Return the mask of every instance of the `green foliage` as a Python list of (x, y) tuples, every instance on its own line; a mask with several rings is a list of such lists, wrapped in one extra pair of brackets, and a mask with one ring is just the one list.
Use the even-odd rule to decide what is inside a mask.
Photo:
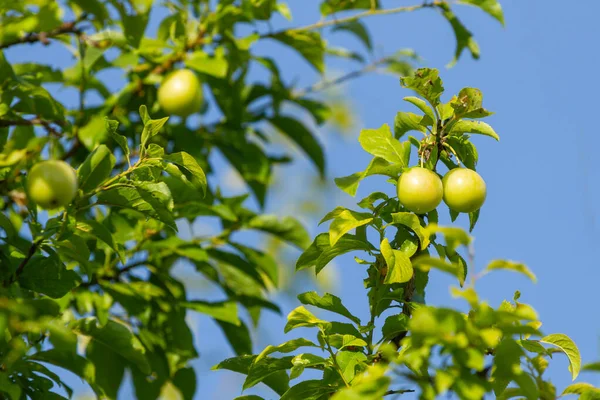
[[(343, 300), (331, 294), (304, 293), (297, 296), (302, 304), (328, 311), (348, 319), (351, 323), (321, 317), (302, 305), (289, 314), (285, 332), (307, 327), (316, 332), (317, 345), (307, 339), (295, 340), (267, 348), (251, 362), (248, 370), (236, 370), (248, 375), (244, 389), (256, 385), (271, 367), (277, 371), (290, 370), (289, 375), (280, 375), (281, 384), (289, 385), (281, 399), (321, 398), (346, 399), (380, 399), (388, 395), (416, 392), (420, 399), (432, 399), (447, 395), (463, 399), (500, 398), (557, 399), (556, 389), (544, 375), (552, 355), (559, 351), (569, 359), (572, 378), (576, 379), (581, 369), (581, 356), (575, 343), (565, 334), (544, 335), (536, 312), (530, 305), (519, 302), (520, 292), (515, 294), (512, 302), (504, 301), (495, 307), (480, 299), (475, 287), (477, 280), (496, 270), (512, 270), (535, 280), (535, 275), (522, 263), (504, 260), (494, 260), (479, 274), (470, 273), (463, 255), (468, 254), (473, 239), (460, 228), (439, 226), (437, 209), (422, 216), (405, 211), (397, 199), (376, 191), (357, 204), (367, 212), (360, 212), (338, 207), (326, 215), (321, 222), (331, 221), (328, 233), (320, 233), (313, 243), (299, 258), (296, 268), (301, 269), (315, 265), (317, 274), (334, 258), (349, 251), (360, 251), (364, 254), (354, 260), (367, 272), (364, 283), (368, 293), (370, 320), (365, 326), (344, 304)], [(435, 171), (441, 159), (453, 169), (457, 153), (447, 138), (459, 136), (464, 147), (470, 145), (468, 131), (452, 128), (490, 114), (482, 111), (481, 93), (476, 89), (464, 89), (448, 103), (442, 103), (443, 85), (437, 70), (419, 69), (414, 76), (402, 78), (402, 84), (425, 98), (405, 98), (422, 111), (424, 124), (413, 127), (426, 135), (421, 141), (411, 138), (402, 142), (394, 138), (386, 124), (378, 130), (362, 130), (359, 140), (364, 149), (378, 159), (398, 168), (390, 181), (395, 185), (398, 176), (409, 166), (409, 153), (403, 152), (414, 144), (419, 150), (419, 162)], [(425, 292), (431, 268), (455, 276), (460, 287), (452, 287), (452, 295), (468, 302), (468, 311), (427, 305)], [(578, 394), (581, 399), (594, 398), (600, 390), (589, 384), (577, 383), (566, 388), (563, 394)], [(290, 382), (303, 373), (305, 367), (319, 369), (322, 379)], [(271, 359), (266, 366), (266, 356), (278, 352), (293, 353), (303, 345), (313, 352)], [(300, 370), (294, 361), (300, 359), (309, 360)], [(472, 229), (477, 221), (479, 210), (470, 219)], [(241, 363), (248, 359), (239, 357), (225, 362)], [(486, 133), (470, 128), (469, 133)], [(600, 369), (594, 363), (586, 369)], [(345, 190), (344, 179), (337, 184)]]
[[(194, 398), (198, 381), (190, 364), (198, 355), (186, 316), (196, 312), (217, 323), (235, 355), (214, 367), (247, 375), (243, 390), (263, 383), (282, 399), (371, 399), (417, 391), (424, 400), (448, 392), (470, 400), (492, 393), (498, 397), (555, 398), (555, 388), (542, 377), (552, 353), (565, 353), (574, 379), (582, 367), (578, 349), (568, 337), (558, 334), (543, 336), (534, 309), (515, 300), (494, 308), (477, 298), (463, 254), (472, 241), (466, 231), (437, 225), (437, 210), (420, 216), (406, 211), (396, 198), (378, 191), (357, 202), (362, 211), (338, 207), (322, 220), (330, 222), (329, 230), (312, 240), (298, 219), (264, 213), (276, 167), (293, 159), (270, 144), (283, 138), (302, 151), (324, 178), (327, 166), (319, 129), (331, 117), (332, 109), (317, 92), (376, 69), (391, 72), (420, 97), (405, 97), (420, 113), (398, 112), (393, 125), (361, 131), (359, 143), (374, 158), (364, 170), (335, 181), (340, 188), (354, 196), (362, 179), (381, 174), (394, 182), (411, 163), (411, 149), (415, 145), (420, 164), (435, 171), (440, 161), (448, 167), (476, 168), (478, 154), (470, 135), (499, 137), (490, 125), (478, 120), (493, 114), (482, 107), (482, 92), (468, 87), (443, 104), (443, 84), (436, 69), (411, 70), (418, 57), (412, 50), (403, 50), (366, 64), (364, 54), (328, 45), (328, 35), (351, 34), (371, 57), (375, 41), (362, 18), (428, 9), (439, 11), (456, 35), (455, 62), (466, 49), (477, 59), (479, 47), (450, 2), (437, 1), (386, 9), (377, 1), (324, 0), (316, 4), (324, 19), (314, 24), (271, 29), (271, 22), (281, 16), (291, 21), (291, 9), (277, 0), (196, 1), (26, 0), (0, 2), (0, 315), (0, 397), (13, 400), (63, 397), (55, 393), (59, 388), (70, 397), (73, 393), (53, 367), (67, 370), (84, 380), (99, 398), (115, 399), (128, 375), (139, 399), (155, 399), (169, 391), (187, 400)], [(302, 305), (289, 313), (285, 331), (311, 327), (316, 339), (297, 338), (253, 354), (252, 331), (265, 311), (282, 312), (267, 296), (279, 286), (281, 262), (273, 253), (236, 237), (246, 231), (269, 235), (303, 251), (296, 263), (297, 271), (314, 267), (317, 273), (342, 254), (360, 251), (366, 260), (356, 259), (366, 271), (370, 321), (361, 321), (336, 295), (308, 292), (297, 296)], [(77, 170), (78, 190), (71, 204), (50, 213), (38, 209), (25, 190), (30, 169), (44, 158), (65, 160)], [(323, 80), (302, 90), (285, 80), (277, 52), (260, 55), (255, 46), (265, 40), (290, 49), (321, 75), (325, 75), (328, 56), (362, 62), (362, 67), (335, 80)], [(190, 118), (169, 118), (157, 101), (158, 87), (167, 75), (184, 66), (195, 74), (209, 94)], [(469, 314), (424, 305), (430, 269), (452, 274), (463, 287), (452, 292), (469, 303)], [(10, 48), (30, 45), (64, 47), (75, 57), (71, 66), (59, 68), (32, 60), (11, 64)], [(220, 299), (211, 301), (191, 295), (187, 283), (172, 272), (180, 264), (191, 266), (200, 277), (219, 289)], [(245, 184), (245, 194), (230, 197), (222, 194), (217, 154), (239, 174)], [(461, 0), (456, 3), (477, 7), (503, 24), (503, 12), (496, 0)], [(522, 263), (494, 260), (481, 276), (499, 268), (535, 277)], [(563, 392), (596, 399), (600, 390), (579, 382)], [(56, 88), (74, 90), (78, 101), (66, 105), (59, 101)], [(219, 232), (200, 236), (193, 227), (211, 223)], [(126, 79), (117, 87), (102, 76), (118, 71)], [(312, 313), (314, 309), (334, 314), (343, 321), (330, 321)], [(256, 82), (248, 72), (259, 67), (268, 79)], [(317, 371), (323, 379), (302, 379), (306, 370)], [(149, 30), (150, 16), (161, 17), (156, 32)], [(240, 28), (251, 23), (254, 32), (240, 37)], [(468, 214), (472, 230), (480, 213)], [(423, 140), (407, 135), (416, 130)], [(261, 399), (252, 394), (238, 399)], [(582, 369), (598, 370), (594, 363)]]

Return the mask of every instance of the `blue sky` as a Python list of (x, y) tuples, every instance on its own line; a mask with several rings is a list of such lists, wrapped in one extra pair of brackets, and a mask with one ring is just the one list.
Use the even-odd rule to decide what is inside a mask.
[[(485, 107), (497, 113), (488, 120), (500, 135), (500, 143), (486, 137), (474, 138), (481, 158), (477, 169), (487, 182), (488, 197), (475, 232), (476, 270), (481, 270), (492, 259), (505, 258), (526, 262), (540, 280), (535, 285), (519, 275), (502, 272), (489, 275), (476, 284), (480, 295), (494, 305), (511, 298), (516, 289), (522, 292), (521, 301), (532, 304), (539, 312), (545, 333), (566, 333), (576, 341), (586, 362), (599, 359), (600, 320), (594, 311), (600, 268), (595, 248), (598, 239), (597, 210), (600, 188), (594, 168), (596, 102), (599, 85), (595, 72), (600, 69), (600, 60), (594, 40), (600, 37), (600, 27), (597, 23), (600, 3), (590, 0), (567, 2), (556, 0), (504, 0), (503, 4), (506, 20), (505, 28), (475, 8), (459, 7), (459, 16), (474, 34), (481, 47), (481, 59), (475, 62), (466, 54), (453, 69), (444, 68), (454, 53), (454, 39), (448, 24), (431, 10), (368, 19), (377, 54), (388, 54), (400, 48), (414, 48), (424, 60), (424, 65), (440, 69), (448, 97), (467, 85), (483, 90)], [(350, 140), (322, 132), (328, 159), (328, 180), (364, 169), (370, 159), (355, 140), (362, 127), (374, 128), (392, 122), (397, 110), (414, 111), (401, 99), (410, 93), (400, 87), (396, 78), (388, 75), (370, 75), (344, 85), (345, 97), (351, 102), (358, 123)], [(196, 330), (201, 357), (195, 364), (199, 382), (198, 399), (227, 400), (240, 394), (243, 377), (229, 372), (211, 372), (209, 367), (233, 354), (222, 341), (218, 328), (208, 319), (194, 317), (192, 321)], [(335, 261), (338, 278), (333, 292), (346, 300), (350, 309), (364, 318), (367, 312), (362, 282), (364, 270), (348, 256)], [(282, 68), (287, 81), (298, 78), (301, 86), (318, 80), (317, 74), (301, 63), (296, 55), (273, 44), (263, 44), (258, 49), (265, 54), (280, 50)], [(256, 336), (256, 350), (292, 338), (283, 334), (284, 316), (266, 315)], [(455, 284), (450, 278), (433, 272), (427, 294), (428, 303), (462, 306), (462, 302), (449, 298), (449, 286)], [(363, 183), (355, 200), (338, 190), (328, 202), (329, 209), (340, 203), (350, 206), (371, 191), (394, 189), (376, 178)], [(315, 170), (302, 158), (296, 166), (286, 171), (286, 184), (291, 192)], [(299, 1), (290, 1), (295, 25), (318, 21), (317, 4), (302, 7)], [(571, 381), (565, 358), (557, 355), (549, 371), (553, 381), (561, 389)], [(35, 54), (35, 60), (62, 66), (72, 63), (66, 52), (40, 48)], [(32, 47), (23, 46), (6, 52), (11, 61), (32, 60)], [(332, 43), (362, 50), (359, 44), (341, 34), (331, 37)], [(282, 303), (285, 314), (298, 305), (287, 296), (276, 296)], [(333, 71), (351, 70), (353, 66), (336, 61), (329, 64)], [(271, 199), (270, 210), (281, 210), (285, 199)], [(413, 1), (384, 1), (385, 6), (410, 5)], [(68, 102), (75, 101), (72, 92), (66, 91), (61, 95)], [(581, 379), (598, 384), (598, 377), (583, 375)], [(319, 232), (314, 221), (309, 221), (311, 233)], [(307, 330), (295, 334), (313, 337), (314, 333)], [(124, 387), (122, 397), (129, 398), (130, 388)], [(465, 217), (460, 217), (458, 223), (465, 226)], [(123, 83), (115, 79), (115, 89)], [(254, 393), (272, 394), (258, 389)]]

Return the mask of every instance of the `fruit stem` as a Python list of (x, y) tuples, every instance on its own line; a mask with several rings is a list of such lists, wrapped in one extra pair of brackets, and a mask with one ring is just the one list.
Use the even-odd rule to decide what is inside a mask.
[(451, 151), (451, 152), (455, 157), (457, 161), (459, 168), (461, 164), (461, 161), (457, 154), (453, 148), (452, 146), (445, 142), (443, 144), (444, 148), (445, 147)]

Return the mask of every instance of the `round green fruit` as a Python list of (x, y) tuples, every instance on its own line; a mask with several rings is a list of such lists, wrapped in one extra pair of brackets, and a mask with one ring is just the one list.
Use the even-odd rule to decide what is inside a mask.
[(408, 210), (418, 214), (423, 214), (433, 210), (441, 203), (443, 195), (443, 189), (442, 182), (438, 175), (432, 171), (421, 167), (414, 167), (409, 170), (400, 176), (397, 187), (399, 201)]
[(41, 162), (33, 166), (28, 175), (27, 188), (29, 198), (42, 208), (47, 209), (54, 209), (65, 206), (71, 203), (76, 194), (78, 187), (76, 171), (66, 162), (58, 160), (50, 160)]
[(449, 171), (443, 178), (444, 201), (450, 209), (459, 212), (468, 213), (473, 212), (481, 208), (485, 201), (486, 197), (486, 184), (482, 177), (476, 172), (472, 170), (464, 168), (456, 168)]
[(166, 113), (183, 117), (185, 117), (200, 110), (203, 102), (202, 84), (194, 72), (186, 69), (182, 69), (174, 72), (165, 77), (158, 90), (158, 101), (160, 106)]

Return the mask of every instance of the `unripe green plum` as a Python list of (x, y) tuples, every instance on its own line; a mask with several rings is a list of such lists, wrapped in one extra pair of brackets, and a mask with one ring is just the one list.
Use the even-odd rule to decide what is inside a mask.
[(482, 177), (475, 171), (465, 168), (456, 168), (451, 170), (443, 177), (444, 201), (450, 209), (459, 212), (468, 213), (476, 211), (484, 204), (486, 197), (486, 184)]
[(442, 182), (438, 175), (432, 171), (421, 167), (414, 167), (409, 170), (400, 176), (397, 187), (399, 201), (408, 210), (418, 214), (423, 214), (433, 210), (442, 202), (443, 190)]
[(186, 69), (182, 69), (172, 73), (165, 77), (158, 90), (158, 101), (161, 108), (168, 114), (185, 117), (199, 111), (203, 102), (202, 84), (194, 72)]
[(50, 160), (40, 162), (32, 167), (28, 174), (27, 189), (29, 198), (42, 208), (47, 209), (54, 209), (65, 206), (71, 203), (76, 194), (78, 188), (78, 184), (76, 172), (68, 163), (58, 160)]

